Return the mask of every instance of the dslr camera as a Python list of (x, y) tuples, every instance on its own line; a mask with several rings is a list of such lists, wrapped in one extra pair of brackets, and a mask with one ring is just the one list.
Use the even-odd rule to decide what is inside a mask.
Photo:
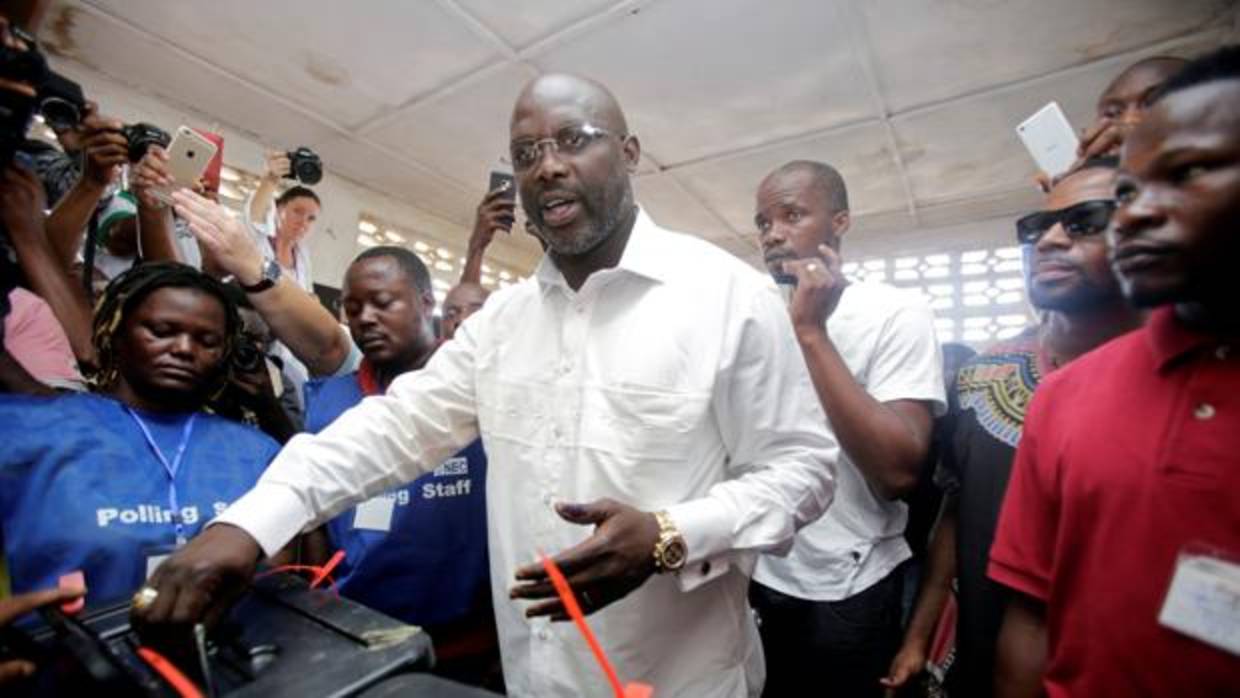
[(40, 112), (52, 130), (68, 130), (78, 126), (85, 108), (85, 97), (80, 85), (52, 71), (33, 37), (16, 27), (10, 26), (8, 30), (12, 36), (24, 42), (28, 48), (23, 50), (0, 43), (0, 77), (12, 82), (26, 85), (34, 90), (33, 96), (12, 88), (0, 89), (0, 165), (7, 165), (25, 139), (31, 120)]
[(143, 158), (150, 146), (155, 145), (164, 148), (168, 146), (171, 140), (170, 134), (162, 129), (149, 123), (140, 122), (123, 126), (120, 133), (127, 139), (128, 155), (130, 162), (137, 163)]
[(304, 184), (311, 185), (317, 184), (322, 178), (322, 161), (316, 153), (307, 147), (302, 146), (286, 153), (290, 163), (290, 173), (289, 178), (297, 180)]

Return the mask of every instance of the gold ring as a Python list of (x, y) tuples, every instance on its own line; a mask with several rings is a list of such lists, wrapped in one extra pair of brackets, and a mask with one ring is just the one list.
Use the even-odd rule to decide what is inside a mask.
[(157, 589), (149, 586), (144, 586), (136, 592), (132, 598), (132, 606), (139, 611), (143, 611), (154, 603), (159, 593)]

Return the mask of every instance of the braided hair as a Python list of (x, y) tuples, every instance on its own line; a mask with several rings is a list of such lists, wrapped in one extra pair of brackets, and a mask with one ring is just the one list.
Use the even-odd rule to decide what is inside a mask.
[(230, 373), (233, 353), (238, 344), (242, 325), (236, 306), (227, 294), (220, 282), (187, 265), (174, 262), (151, 262), (137, 265), (118, 276), (110, 282), (96, 304), (92, 326), (92, 341), (97, 357), (97, 366), (87, 368), (87, 379), (95, 391), (107, 390), (114, 386), (120, 374), (120, 360), (116, 345), (116, 335), (128, 317), (145, 298), (160, 288), (188, 288), (205, 292), (218, 300), (225, 312), (225, 328), (220, 362), (226, 367), (217, 377), (218, 384), (211, 386), (213, 393), (224, 387)]

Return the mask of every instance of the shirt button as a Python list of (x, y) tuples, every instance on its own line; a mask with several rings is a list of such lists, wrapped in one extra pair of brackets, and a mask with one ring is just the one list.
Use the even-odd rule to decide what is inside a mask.
[(554, 501), (554, 496), (549, 492), (545, 492), (542, 498), (543, 503), (548, 506), (552, 505)]
[(543, 627), (536, 630), (536, 636), (541, 640), (546, 641), (550, 639), (551, 635), (550, 631), (547, 628)]
[(1213, 418), (1216, 412), (1214, 407), (1208, 403), (1201, 403), (1194, 409), (1194, 417), (1199, 420), (1205, 421)]
[(1230, 352), (1230, 346), (1225, 345), (1217, 347), (1215, 354), (1216, 358), (1220, 360), (1225, 360), (1228, 356)]

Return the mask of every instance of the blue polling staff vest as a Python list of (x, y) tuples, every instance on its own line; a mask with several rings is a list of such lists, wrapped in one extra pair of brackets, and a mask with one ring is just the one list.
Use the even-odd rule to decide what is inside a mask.
[[(344, 550), (347, 555), (335, 574), (340, 594), (414, 625), (435, 625), (459, 619), (471, 609), (488, 584), (485, 488), (487, 460), (480, 440), (475, 441), (429, 474), (379, 496), (391, 499), (390, 507), (364, 503), (332, 519), (326, 526), (333, 548)], [(312, 381), (306, 384), (306, 431), (318, 432), (365, 397), (356, 372), (351, 374)], [(363, 510), (378, 511), (377, 517)]]
[[(149, 557), (170, 552), (176, 544), (178, 522), (185, 537), (191, 537), (228, 505), (251, 488), (280, 448), (273, 439), (250, 427), (209, 414), (197, 414), (173, 483), (125, 405), (110, 398), (87, 393), (50, 397), (0, 395), (0, 533), (14, 594), (56, 586), (60, 575), (79, 569), (85, 573), (88, 606), (100, 606), (127, 598), (145, 581)], [(153, 415), (137, 412), (151, 423), (156, 441), (170, 460), (190, 415)], [(176, 499), (176, 516), (169, 504)]]

